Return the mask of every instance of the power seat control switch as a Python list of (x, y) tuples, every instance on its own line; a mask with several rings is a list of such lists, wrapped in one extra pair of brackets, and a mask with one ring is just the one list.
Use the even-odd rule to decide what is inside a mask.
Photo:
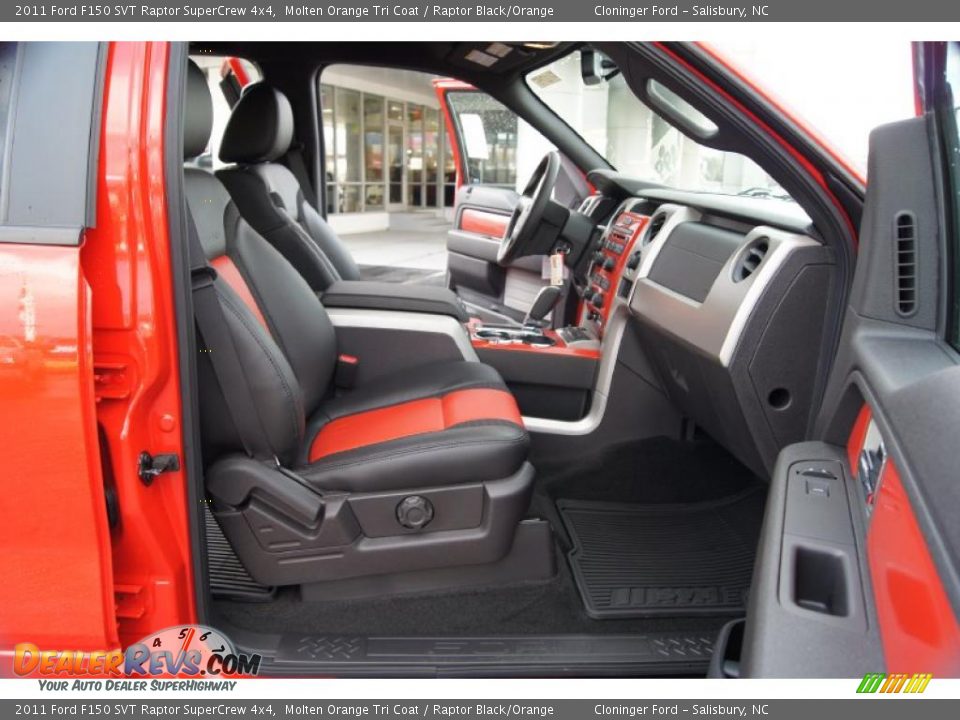
[(427, 526), (432, 520), (434, 516), (434, 507), (428, 499), (418, 495), (405, 497), (396, 507), (396, 516), (399, 524), (405, 528), (413, 530), (419, 530)]

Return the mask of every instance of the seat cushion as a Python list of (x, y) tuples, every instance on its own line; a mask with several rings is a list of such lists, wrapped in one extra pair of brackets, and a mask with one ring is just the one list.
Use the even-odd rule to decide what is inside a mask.
[(369, 492), (477, 482), (506, 478), (518, 470), (526, 458), (529, 441), (515, 400), (495, 370), (480, 363), (458, 361), (428, 364), (378, 381), (322, 405), (309, 424), (299, 475), (320, 489)]

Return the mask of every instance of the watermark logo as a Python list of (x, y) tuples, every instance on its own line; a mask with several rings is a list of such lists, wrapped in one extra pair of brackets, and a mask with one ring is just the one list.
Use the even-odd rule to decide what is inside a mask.
[(14, 671), (17, 676), (62, 676), (153, 677), (218, 677), (234, 678), (256, 676), (260, 671), (261, 655), (240, 653), (224, 634), (212, 628), (199, 625), (186, 625), (168, 628), (146, 637), (123, 650), (97, 651), (42, 650), (32, 643), (20, 643), (14, 647)]
[(856, 692), (862, 694), (893, 694), (897, 693), (906, 694), (916, 694), (923, 693), (933, 676), (928, 673), (917, 673), (913, 674), (903, 673), (886, 674), (882, 673), (866, 673)]

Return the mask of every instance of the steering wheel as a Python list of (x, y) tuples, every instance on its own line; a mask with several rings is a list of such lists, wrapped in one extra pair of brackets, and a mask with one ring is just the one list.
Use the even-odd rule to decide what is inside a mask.
[(538, 165), (523, 191), (511, 216), (498, 250), (497, 260), (499, 265), (507, 265), (517, 258), (526, 254), (525, 249), (535, 237), (546, 210), (551, 200), (553, 191), (557, 181), (561, 163), (559, 152), (553, 151), (547, 153)]

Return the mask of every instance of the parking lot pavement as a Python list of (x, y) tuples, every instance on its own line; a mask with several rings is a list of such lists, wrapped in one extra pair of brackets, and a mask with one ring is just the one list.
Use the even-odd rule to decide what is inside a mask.
[(342, 239), (358, 264), (365, 278), (406, 282), (424, 282), (442, 284), (446, 269), (446, 235), (450, 223), (430, 212), (418, 213), (395, 213), (391, 215), (391, 229), (384, 231), (343, 235)]

